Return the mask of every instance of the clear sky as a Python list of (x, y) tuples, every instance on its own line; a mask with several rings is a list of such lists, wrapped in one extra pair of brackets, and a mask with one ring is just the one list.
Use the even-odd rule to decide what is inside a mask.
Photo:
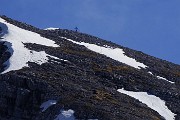
[(0, 0), (0, 14), (5, 15), (14, 19), (25, 22), (40, 28), (54, 27), (58, 27), (68, 29), (73, 29), (77, 26), (81, 32), (90, 34), (119, 44), (133, 49), (138, 50), (156, 57), (170, 61), (175, 63), (180, 64), (180, 0)]

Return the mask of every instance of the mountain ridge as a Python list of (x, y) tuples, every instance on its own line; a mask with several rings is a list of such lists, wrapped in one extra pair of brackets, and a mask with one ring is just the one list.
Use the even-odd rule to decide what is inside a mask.
[[(156, 112), (137, 100), (127, 95), (123, 94), (117, 92), (117, 89), (125, 88), (125, 90), (140, 92), (147, 92), (147, 93), (158, 97), (165, 101), (168, 108), (176, 114), (175, 119), (179, 120), (180, 103), (179, 99), (180, 95), (179, 91), (180, 87), (180, 66), (145, 54), (141, 52), (137, 51), (103, 40), (99, 38), (73, 31), (59, 29), (57, 30), (42, 30), (21, 22), (16, 21), (4, 16), (0, 16), (9, 23), (25, 30), (31, 31), (39, 34), (43, 37), (50, 39), (56, 42), (61, 47), (54, 48), (32, 43), (23, 43), (28, 50), (40, 51), (44, 50), (47, 54), (59, 58), (59, 60), (49, 58), (48, 62), (41, 65), (32, 62), (28, 62), (28, 68), (23, 68), (16, 71), (11, 71), (5, 74), (1, 74), (0, 79), (5, 86), (10, 86), (9, 94), (15, 93), (14, 95), (4, 96), (3, 92), (1, 93), (2, 99), (7, 102), (7, 98), (13, 99), (11, 105), (6, 104), (6, 107), (0, 106), (2, 108), (6, 108), (5, 112), (5, 117), (9, 116), (16, 118), (20, 116), (20, 119), (54, 119), (60, 109), (73, 109), (76, 119), (93, 119), (106, 120), (110, 119), (114, 120), (123, 119), (165, 119)], [(119, 48), (123, 49), (125, 55), (136, 60), (141, 63), (144, 63), (147, 67), (139, 70), (111, 58), (88, 49), (86, 46), (76, 44), (66, 39), (70, 39), (79, 43), (83, 42), (100, 46), (106, 48), (109, 46), (113, 48)], [(57, 104), (50, 107), (44, 112), (40, 112), (40, 105), (42, 102), (51, 99), (57, 100)], [(1, 62), (1, 71), (3, 71), (3, 64), (8, 58), (12, 57), (7, 53), (5, 54), (6, 49), (3, 42), (1, 44), (2, 48), (1, 59), (4, 58)], [(23, 102), (31, 96), (32, 98), (26, 103)], [(168, 80), (158, 79), (157, 75)], [(21, 95), (21, 91), (26, 92), (25, 96)], [(27, 106), (32, 105), (32, 112)], [(31, 115), (25, 115), (28, 110)], [(170, 84), (168, 81), (175, 82)], [(1, 117), (3, 112), (0, 112)]]

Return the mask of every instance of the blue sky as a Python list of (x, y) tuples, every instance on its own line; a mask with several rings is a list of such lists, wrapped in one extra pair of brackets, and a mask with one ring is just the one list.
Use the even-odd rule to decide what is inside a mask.
[(5, 0), (1, 0), (0, 5), (0, 14), (3, 14), (14, 19), (22, 21), (40, 28), (55, 27), (65, 28), (68, 29), (73, 29), (76, 25), (80, 30), (81, 32), (91, 34), (99, 37), (119, 44), (151, 55), (156, 57), (170, 61), (175, 63), (180, 64), (180, 55), (179, 51), (180, 47), (180, 0), (11, 0), (13, 1)]

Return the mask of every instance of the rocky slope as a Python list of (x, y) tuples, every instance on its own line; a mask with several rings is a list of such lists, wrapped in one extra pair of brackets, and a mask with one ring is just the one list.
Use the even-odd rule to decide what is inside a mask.
[[(56, 119), (69, 120), (75, 119), (80, 120), (94, 119), (103, 120), (160, 120), (169, 119), (180, 120), (180, 66), (145, 54), (139, 51), (133, 50), (93, 36), (69, 30), (58, 29), (52, 30), (45, 30), (39, 29), (27, 24), (13, 20), (5, 16), (1, 16), (0, 26), (2, 29), (0, 32), (0, 71), (2, 72), (0, 76), (0, 119), (5, 120), (11, 119), (18, 120), (52, 120)], [(27, 65), (19, 69), (13, 69), (6, 72), (11, 66), (12, 58), (14, 61), (23, 60), (20, 56), (13, 56), (16, 52), (12, 43), (8, 41), (8, 35), (18, 34), (16, 39), (11, 38), (12, 42), (17, 41), (21, 35), (26, 36), (22, 38), (30, 41), (20, 43), (30, 52), (27, 54), (34, 54), (29, 57), (34, 58), (35, 52), (39, 56), (41, 51), (45, 52), (46, 60), (39, 59), (42, 61), (41, 65), (37, 59), (27, 59)], [(170, 116), (161, 113), (155, 109), (152, 108), (140, 100), (134, 98), (127, 94), (116, 91), (123, 88), (127, 91), (144, 92), (150, 96), (154, 95), (164, 102), (168, 110), (172, 112)], [(27, 31), (39, 34), (43, 40), (44, 39), (50, 40), (55, 42), (56, 47), (46, 45), (45, 43), (42, 44), (38, 43), (39, 39), (32, 38)], [(118, 59), (111, 55), (114, 50), (122, 50), (125, 55)], [(11, 25), (19, 31), (12, 31)], [(25, 30), (28, 34), (22, 33), (19, 29)], [(46, 107), (42, 104), (46, 101)], [(8, 60), (11, 64), (6, 64)], [(9, 51), (13, 48), (13, 52)], [(131, 64), (134, 62), (138, 64)]]

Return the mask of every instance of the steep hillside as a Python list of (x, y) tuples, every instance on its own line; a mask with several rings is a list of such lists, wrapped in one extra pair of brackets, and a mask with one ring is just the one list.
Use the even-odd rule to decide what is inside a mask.
[(44, 30), (36, 28), (30, 25), (13, 20), (5, 16), (1, 16), (0, 21), (0, 73), (0, 119), (5, 120), (11, 119), (22, 120), (81, 120), (93, 119), (97, 120), (180, 120), (180, 66), (148, 55), (141, 52), (133, 50), (93, 36), (69, 30), (57, 29), (48, 29)]

